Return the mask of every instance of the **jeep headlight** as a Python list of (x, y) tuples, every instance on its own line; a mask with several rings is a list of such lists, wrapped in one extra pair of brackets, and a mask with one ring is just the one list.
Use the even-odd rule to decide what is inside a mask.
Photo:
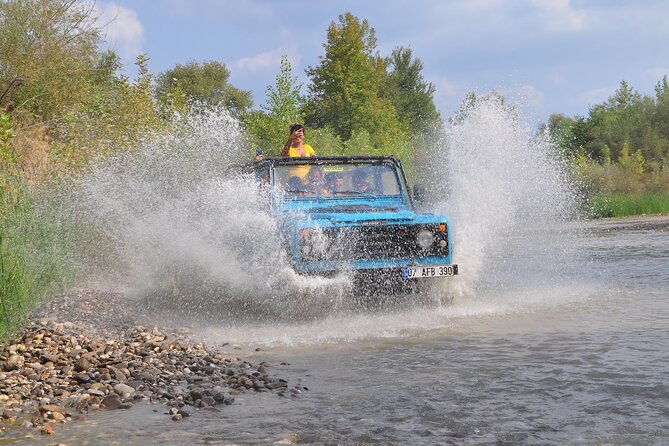
[(417, 235), (417, 244), (424, 250), (428, 250), (432, 245), (434, 243), (435, 237), (432, 231), (424, 229), (419, 231)]

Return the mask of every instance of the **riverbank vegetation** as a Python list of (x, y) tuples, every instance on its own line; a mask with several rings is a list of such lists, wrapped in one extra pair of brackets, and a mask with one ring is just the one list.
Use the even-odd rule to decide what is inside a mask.
[(656, 84), (654, 97), (638, 93), (624, 81), (610, 98), (603, 103), (592, 106), (587, 117), (576, 117), (572, 118), (557, 114), (551, 116), (546, 127), (553, 137), (562, 155), (571, 159), (577, 179), (594, 217), (606, 217), (642, 214), (669, 213), (669, 83), (666, 76)]
[[(185, 61), (162, 73), (151, 73), (149, 54), (136, 58), (137, 76), (134, 80), (122, 75), (122, 64), (116, 52), (101, 50), (102, 34), (93, 4), (72, 0), (7, 0), (0, 3), (0, 337), (17, 326), (32, 304), (43, 296), (72, 283), (76, 278), (66, 247), (74, 238), (56, 210), (44, 206), (44, 191), (84, 174), (95, 162), (136, 149), (144, 135), (166, 131), (175, 117), (188, 113), (192, 105), (224, 107), (245, 127), (249, 160), (258, 147), (268, 156), (277, 155), (287, 138), (289, 124), (302, 121), (307, 127), (308, 141), (321, 155), (368, 154), (392, 154), (402, 159), (409, 174), (442, 135), (445, 126), (432, 98), (436, 88), (422, 77), (423, 63), (406, 47), (395, 47), (388, 55), (378, 52), (375, 30), (367, 21), (345, 12), (332, 22), (325, 32), (324, 52), (316, 66), (307, 67), (308, 85), (299, 84), (288, 57), (282, 57), (275, 83), (267, 87), (266, 102), (255, 105), (251, 93), (232, 86), (228, 68), (220, 61)], [(571, 160), (581, 188), (596, 216), (621, 215), (631, 212), (665, 212), (669, 188), (669, 86), (665, 77), (657, 86), (654, 99), (637, 93), (624, 82), (607, 102), (592, 107), (587, 117), (552, 116), (540, 130), (550, 132), (562, 156)]]

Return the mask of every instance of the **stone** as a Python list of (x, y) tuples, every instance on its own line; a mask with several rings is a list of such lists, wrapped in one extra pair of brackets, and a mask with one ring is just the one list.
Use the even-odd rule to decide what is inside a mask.
[(48, 415), (48, 418), (58, 422), (65, 420), (65, 415), (59, 412), (55, 411), (54, 412), (50, 412)]
[(117, 409), (120, 405), (122, 402), (120, 397), (116, 394), (110, 394), (103, 398), (100, 404), (101, 406), (106, 408), (109, 409)]
[(128, 385), (121, 383), (114, 385), (113, 390), (119, 395), (123, 398), (126, 398), (130, 396), (135, 390), (135, 389)]
[(80, 357), (74, 364), (74, 370), (77, 372), (83, 372), (88, 370), (91, 366), (91, 364), (89, 360), (84, 357)]
[(58, 363), (59, 359), (60, 359), (57, 355), (48, 353), (42, 353), (40, 357), (40, 360), (42, 364), (46, 364), (46, 363), (50, 362), (54, 364)]
[(22, 367), (25, 362), (23, 356), (18, 355), (14, 354), (15, 355), (10, 355), (6, 362), (3, 364), (3, 368), (6, 372), (17, 370)]

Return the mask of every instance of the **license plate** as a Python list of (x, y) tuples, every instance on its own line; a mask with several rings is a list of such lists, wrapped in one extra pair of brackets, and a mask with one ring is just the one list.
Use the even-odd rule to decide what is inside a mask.
[(458, 265), (435, 265), (432, 266), (406, 267), (402, 269), (402, 277), (405, 279), (415, 279), (437, 277), (444, 277), (458, 275)]

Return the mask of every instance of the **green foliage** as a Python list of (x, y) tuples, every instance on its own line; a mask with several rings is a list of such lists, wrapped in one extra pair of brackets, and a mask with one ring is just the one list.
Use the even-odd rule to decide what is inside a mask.
[(64, 115), (61, 119), (66, 130), (57, 141), (52, 144), (52, 161), (59, 171), (75, 174), (85, 168), (89, 162), (106, 158), (122, 150), (127, 150), (135, 145), (148, 131), (158, 131), (166, 126), (164, 118), (177, 110), (167, 109), (158, 110), (153, 100), (153, 77), (148, 68), (148, 56), (141, 54), (137, 57), (138, 77), (133, 83), (126, 78), (111, 78), (105, 90), (93, 101)]
[[(592, 106), (588, 118), (569, 118), (562, 115), (552, 115), (547, 127), (562, 154), (574, 159), (574, 172), (584, 188), (585, 199), (595, 199), (598, 215), (627, 215), (638, 212), (652, 213), (661, 211), (654, 203), (669, 192), (669, 101), (669, 83), (666, 76), (656, 85), (654, 98), (640, 94), (623, 81), (613, 95), (603, 103)], [(639, 199), (639, 206), (630, 204), (635, 199)]]
[(17, 173), (19, 167), (18, 164), (18, 158), (14, 152), (11, 142), (15, 137), (12, 127), (11, 117), (6, 114), (0, 114), (0, 189), (4, 189), (7, 185), (8, 181)]
[(342, 140), (349, 140), (355, 131), (365, 129), (371, 134), (375, 134), (380, 121), (396, 120), (392, 104), (386, 99), (381, 97), (380, 90), (385, 80), (385, 61), (377, 54), (375, 33), (366, 20), (361, 21), (350, 13), (339, 15), (339, 25), (332, 21), (327, 31), (327, 42), (324, 46), (326, 54), (320, 58), (320, 64), (306, 70), (312, 82), (309, 88), (310, 95), (306, 119), (308, 125), (314, 127), (331, 127)]
[[(310, 94), (305, 112), (306, 124), (310, 127), (331, 129), (342, 143), (341, 152), (347, 154), (357, 153), (394, 155), (400, 157), (410, 169), (414, 160), (408, 133), (411, 123), (420, 121), (420, 125), (435, 126), (439, 115), (432, 113), (432, 86), (424, 82), (420, 73), (423, 64), (418, 60), (412, 60), (410, 50), (399, 49), (389, 58), (383, 58), (377, 53), (375, 31), (366, 20), (361, 20), (349, 13), (339, 15), (339, 23), (332, 22), (327, 31), (327, 41), (324, 45), (325, 53), (320, 59), (320, 64), (306, 71), (312, 82), (309, 88)], [(394, 70), (388, 75), (388, 63), (393, 63)], [(394, 103), (404, 108), (399, 112)], [(322, 147), (318, 146), (319, 153), (325, 153)]]
[(73, 0), (7, 0), (0, 3), (0, 87), (4, 88), (14, 79), (18, 77), (24, 81), (22, 86), (11, 91), (8, 102), (13, 112), (31, 116), (39, 120), (48, 121), (89, 100), (97, 79), (98, 45), (100, 41), (100, 30), (96, 27), (93, 5)]
[(0, 339), (4, 338), (24, 322), (27, 313), (39, 299), (62, 288), (71, 282), (73, 269), (68, 261), (59, 237), (62, 229), (59, 219), (45, 209), (39, 209), (31, 191), (26, 182), (18, 178), (14, 178), (0, 190)]
[(633, 155), (630, 155), (629, 142), (626, 141), (623, 145), (621, 152), (618, 158), (618, 163), (621, 168), (633, 175), (638, 177), (642, 176), (644, 172), (644, 168), (645, 160), (640, 150), (635, 151)]
[(206, 61), (201, 64), (194, 61), (189, 61), (184, 65), (178, 64), (173, 68), (164, 72), (157, 77), (157, 83), (156, 92), (158, 101), (164, 104), (174, 104), (175, 96), (180, 99), (184, 94), (189, 100), (212, 106), (222, 104), (235, 114), (243, 113), (252, 106), (251, 92), (237, 89), (229, 83), (230, 71), (221, 63), (217, 61)]
[(331, 128), (323, 128), (309, 129), (306, 135), (308, 143), (314, 147), (319, 155), (328, 156), (336, 156), (345, 154), (344, 145), (340, 137), (339, 138)]
[[(278, 156), (289, 135), (289, 128), (292, 123), (303, 122), (302, 109), (304, 105), (304, 99), (300, 96), (301, 85), (297, 81), (297, 77), (292, 74), (292, 67), (287, 56), (283, 55), (281, 60), (280, 73), (277, 75), (275, 85), (267, 87), (267, 103), (261, 107), (262, 111), (253, 111), (243, 116), (243, 120), (250, 133), (252, 145), (263, 149), (265, 155)], [(314, 143), (311, 138), (309, 143)]]
[(642, 215), (669, 214), (669, 193), (656, 193), (652, 194), (632, 194), (610, 195), (599, 195), (593, 200), (592, 211), (593, 217), (622, 217), (634, 215)]
[(392, 68), (388, 74), (382, 94), (391, 101), (397, 113), (397, 117), (401, 122), (406, 124), (412, 133), (427, 134), (433, 135), (441, 130), (443, 125), (440, 115), (433, 100), (435, 89), (434, 85), (425, 81), (422, 75), (423, 63), (419, 58), (412, 59), (412, 51), (408, 48), (398, 47), (393, 50), (391, 55), (386, 61), (387, 65)]
[(299, 84), (297, 77), (292, 74), (292, 67), (287, 56), (283, 55), (281, 59), (280, 69), (280, 73), (276, 78), (276, 82), (275, 86), (269, 86), (266, 91), (267, 99), (267, 104), (262, 107), (272, 118), (288, 127), (292, 123), (303, 122), (303, 118), (302, 109), (304, 105), (304, 99), (299, 95), (303, 84)]

